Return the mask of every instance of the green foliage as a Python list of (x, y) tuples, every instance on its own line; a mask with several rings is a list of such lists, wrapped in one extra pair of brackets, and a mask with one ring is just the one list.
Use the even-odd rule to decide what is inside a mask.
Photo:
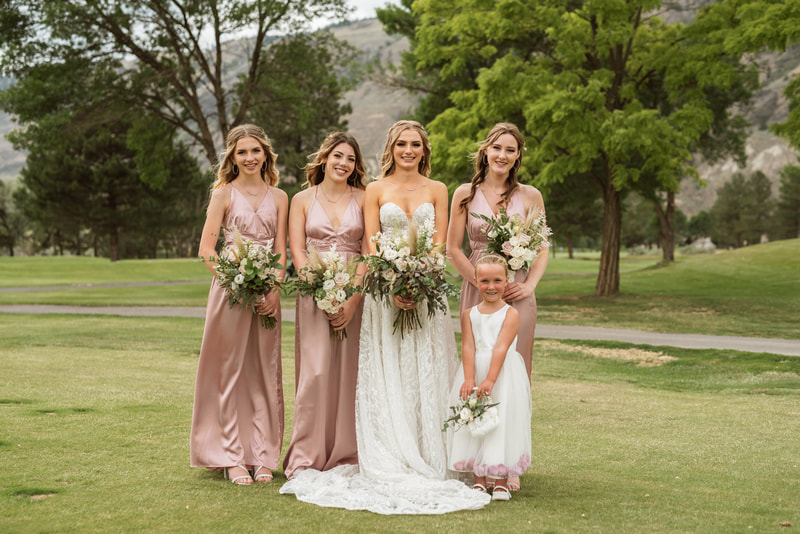
[(690, 219), (688, 223), (688, 232), (691, 239), (696, 239), (702, 237), (707, 237), (711, 235), (713, 225), (713, 221), (710, 213), (704, 210), (702, 210)]
[[(618, 292), (620, 194), (636, 188), (650, 197), (658, 191), (675, 191), (682, 175), (697, 176), (690, 164), (690, 154), (708, 138), (708, 146), (740, 148), (743, 122), (729, 115), (727, 106), (748, 96), (753, 71), (740, 64), (740, 55), (725, 53), (725, 40), (737, 21), (721, 6), (711, 5), (700, 12), (692, 25), (669, 25), (648, 13), (662, 4), (657, 0), (571, 3), (558, 1), (506, 0), (500, 2), (421, 0), (413, 4), (418, 19), (416, 56), (421, 68), (437, 68), (443, 81), (456, 77), (473, 78), (476, 86), (449, 93), (453, 105), (429, 124), (435, 152), (434, 173), (452, 182), (463, 179), (451, 169), (463, 169), (466, 154), (474, 149), (473, 143), (497, 121), (511, 121), (519, 125), (529, 141), (523, 167), (535, 185), (546, 186), (577, 176), (601, 185), (606, 214), (603, 227), (603, 256), (597, 289), (599, 296)], [(469, 69), (471, 57), (487, 62), (473, 77)], [(718, 95), (728, 95), (723, 105), (716, 104)]]
[[(269, 136), (279, 154), (279, 161), (289, 178), (286, 182), (290, 196), (305, 183), (305, 175), (302, 169), (307, 162), (307, 155), (316, 151), (328, 133), (337, 130), (346, 130), (347, 124), (342, 117), (352, 111), (350, 104), (341, 104), (344, 92), (351, 88), (360, 76), (356, 64), (357, 51), (347, 43), (338, 40), (329, 32), (318, 32), (311, 34), (299, 34), (273, 42), (261, 60), (260, 68), (269, 72), (269, 76), (262, 77), (256, 86), (257, 90), (253, 96), (247, 114), (247, 121), (264, 125)], [(243, 74), (237, 86), (237, 93), (242, 97), (248, 81)]]
[(22, 238), (28, 223), (26, 219), (15, 204), (13, 197), (14, 190), (12, 184), (0, 180), (0, 249), (0, 253), (6, 253), (10, 256), (14, 256), (15, 252), (15, 247)]
[(771, 226), (771, 216), (774, 202), (771, 198), (771, 185), (768, 178), (761, 172), (757, 171), (748, 178), (740, 173), (735, 174), (730, 181), (724, 184), (718, 192), (717, 199), (711, 210), (711, 214), (713, 221), (713, 231), (711, 237), (718, 246), (729, 247), (737, 247), (759, 243), (762, 235), (767, 234)]
[(780, 194), (777, 205), (776, 214), (776, 223), (775, 232), (777, 238), (790, 239), (800, 237), (800, 167), (790, 165), (781, 170), (780, 190)]

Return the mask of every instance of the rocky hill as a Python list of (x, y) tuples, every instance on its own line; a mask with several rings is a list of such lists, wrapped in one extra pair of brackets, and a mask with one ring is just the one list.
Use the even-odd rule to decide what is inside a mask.
[[(744, 112), (753, 125), (747, 148), (748, 160), (745, 169), (740, 169), (731, 158), (712, 165), (701, 163), (698, 169), (707, 186), (702, 187), (688, 180), (684, 181), (678, 200), (680, 208), (689, 216), (710, 207), (716, 198), (716, 190), (735, 173), (760, 170), (773, 180), (775, 194), (777, 194), (778, 173), (785, 164), (798, 164), (798, 152), (767, 130), (769, 124), (784, 120), (789, 109), (782, 92), (790, 77), (800, 74), (800, 47), (795, 47), (782, 54), (765, 54), (758, 57), (764, 85)], [(378, 170), (378, 161), (388, 127), (395, 121), (406, 116), (415, 107), (416, 97), (402, 90), (395, 90), (366, 81), (345, 96), (353, 107), (353, 112), (347, 118), (351, 132), (359, 139), (370, 173), (374, 175)], [(337, 37), (348, 41), (362, 52), (366, 61), (378, 57), (383, 62), (397, 61), (401, 52), (408, 46), (407, 40), (385, 34), (377, 19), (368, 19), (337, 26), (331, 29)], [(14, 151), (4, 136), (15, 127), (8, 116), (0, 115), (0, 179), (8, 180), (17, 176), (25, 161), (25, 155)]]

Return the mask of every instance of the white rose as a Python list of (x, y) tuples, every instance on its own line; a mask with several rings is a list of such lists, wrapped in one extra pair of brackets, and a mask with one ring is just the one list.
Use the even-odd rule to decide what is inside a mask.
[(520, 269), (524, 266), (524, 261), (520, 258), (514, 257), (509, 260), (508, 264), (510, 269), (514, 271), (516, 271)]
[(404, 272), (408, 269), (409, 265), (407, 260), (402, 259), (398, 259), (398, 260), (394, 262), (396, 267), (399, 271)]
[(397, 275), (393, 270), (387, 269), (382, 272), (382, 276), (386, 281), (393, 282), (397, 277)]
[(523, 233), (518, 236), (519, 245), (526, 246), (529, 244), (531, 240), (531, 236), (528, 235)]
[(511, 256), (518, 258), (524, 257), (525, 254), (527, 249), (524, 248), (520, 246), (517, 246), (513, 248), (511, 252)]
[(410, 249), (408, 246), (404, 246), (406, 247), (402, 247), (398, 252), (398, 255), (402, 257), (406, 257), (410, 255)]
[(347, 298), (346, 293), (344, 290), (340, 289), (335, 293), (335, 297), (339, 302), (343, 302)]
[(241, 285), (244, 281), (244, 277), (243, 274), (239, 273), (241, 274), (237, 274), (234, 279), (235, 284)]
[(344, 272), (337, 272), (334, 277), (334, 281), (338, 286), (342, 286), (346, 284), (350, 281), (350, 276), (348, 273)]
[(398, 257), (398, 253), (394, 249), (388, 248), (384, 251), (383, 255), (386, 260), (391, 261), (392, 261)]
[(459, 414), (459, 418), (463, 421), (468, 421), (472, 418), (472, 414), (471, 410), (467, 407), (463, 407)]
[(519, 245), (519, 240), (517, 236), (513, 236), (507, 241), (513, 246), (511, 247), (515, 247)]
[(326, 292), (329, 291), (333, 290), (335, 287), (335, 282), (332, 280), (325, 280), (323, 283), (322, 287)]
[(534, 251), (530, 249), (526, 249), (526, 252), (523, 258), (526, 262), (532, 262), (534, 259), (536, 255), (535, 251)]

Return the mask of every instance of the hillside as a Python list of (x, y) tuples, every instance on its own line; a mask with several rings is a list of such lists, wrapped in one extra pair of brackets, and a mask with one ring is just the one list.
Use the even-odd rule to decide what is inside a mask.
[[(745, 168), (740, 170), (731, 158), (712, 165), (700, 162), (698, 169), (707, 186), (703, 187), (686, 179), (677, 200), (679, 206), (689, 217), (701, 210), (710, 208), (716, 198), (716, 190), (735, 173), (762, 170), (773, 182), (773, 190), (777, 195), (778, 171), (787, 164), (797, 163), (798, 152), (767, 130), (769, 124), (784, 120), (788, 112), (788, 106), (782, 92), (790, 77), (800, 74), (800, 47), (794, 47), (783, 54), (763, 54), (758, 57), (764, 85), (744, 112), (752, 124), (752, 132), (747, 145), (748, 161)], [(415, 105), (416, 97), (403, 90), (394, 90), (367, 80), (346, 95), (354, 110), (347, 118), (351, 132), (359, 139), (370, 174), (375, 175), (378, 170), (378, 161), (388, 127), (397, 119), (405, 117)], [(384, 63), (399, 60), (399, 55), (408, 45), (405, 39), (387, 35), (377, 19), (366, 19), (331, 28), (338, 38), (346, 40), (362, 52), (366, 62), (378, 56)], [(0, 179), (8, 180), (16, 177), (25, 160), (25, 155), (14, 151), (4, 136), (16, 126), (7, 115), (0, 114)], [(242, 68), (234, 59), (230, 66), (231, 73)], [(691, 12), (681, 12), (684, 17), (691, 17)]]

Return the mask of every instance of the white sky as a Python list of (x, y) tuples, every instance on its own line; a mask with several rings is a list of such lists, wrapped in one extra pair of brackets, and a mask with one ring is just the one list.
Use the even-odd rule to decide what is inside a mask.
[(396, 2), (389, 0), (349, 0), (348, 3), (356, 9), (351, 16), (352, 19), (375, 18), (375, 8), (383, 7), (387, 4), (396, 4)]

